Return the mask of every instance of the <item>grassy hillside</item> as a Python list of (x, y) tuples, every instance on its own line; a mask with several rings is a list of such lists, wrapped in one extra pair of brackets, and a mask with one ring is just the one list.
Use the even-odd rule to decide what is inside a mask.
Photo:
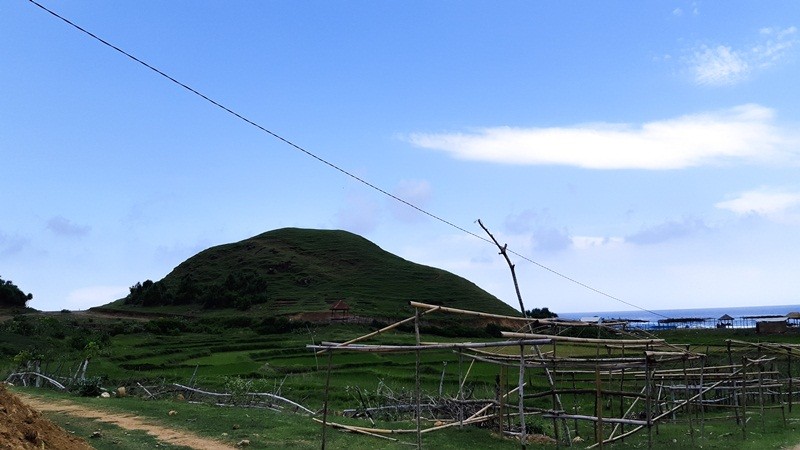
[(285, 315), (306, 312), (327, 312), (334, 301), (343, 300), (350, 306), (350, 313), (358, 316), (395, 317), (407, 315), (412, 311), (406, 304), (411, 300), (502, 314), (516, 314), (514, 309), (467, 280), (445, 271), (411, 262), (385, 251), (373, 243), (357, 235), (344, 231), (285, 228), (272, 231), (238, 242), (209, 248), (183, 262), (163, 279), (155, 283), (147, 281), (135, 287), (129, 297), (106, 306), (112, 308), (146, 310), (157, 306), (162, 310), (191, 308), (209, 310), (235, 308), (265, 315)]

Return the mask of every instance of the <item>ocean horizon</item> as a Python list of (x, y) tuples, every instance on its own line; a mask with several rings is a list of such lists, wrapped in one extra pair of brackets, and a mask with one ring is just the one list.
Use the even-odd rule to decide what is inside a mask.
[(662, 319), (690, 318), (717, 319), (726, 314), (737, 319), (745, 317), (766, 316), (784, 316), (792, 312), (800, 312), (800, 305), (778, 305), (703, 308), (681, 309), (615, 311), (560, 313), (554, 311), (560, 318), (576, 320), (587, 317), (599, 317), (603, 319), (614, 319), (637, 320), (649, 322), (656, 322)]

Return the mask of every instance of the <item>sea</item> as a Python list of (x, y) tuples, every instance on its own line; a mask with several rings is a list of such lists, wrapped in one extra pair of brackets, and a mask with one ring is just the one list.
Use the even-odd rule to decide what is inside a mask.
[[(733, 318), (729, 326), (737, 328), (755, 327), (756, 318), (775, 317), (784, 317), (793, 312), (800, 312), (800, 305), (784, 305), (774, 306), (753, 306), (683, 309), (611, 311), (599, 312), (559, 313), (559, 318), (577, 320), (594, 317), (598, 317), (605, 321), (611, 321), (618, 319), (633, 321), (630, 326), (648, 329), (686, 327), (712, 328), (717, 326), (720, 318), (726, 315)], [(683, 322), (676, 320), (681, 318), (696, 319), (703, 319), (702, 321), (694, 320)]]

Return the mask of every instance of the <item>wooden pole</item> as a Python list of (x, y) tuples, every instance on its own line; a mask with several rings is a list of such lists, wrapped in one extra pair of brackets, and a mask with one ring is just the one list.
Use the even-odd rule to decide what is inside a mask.
[(742, 435), (743, 439), (746, 439), (746, 425), (747, 421), (746, 417), (747, 397), (747, 374), (746, 357), (742, 356), (741, 386), (742, 398), (741, 402), (742, 412), (741, 418), (742, 417), (741, 423), (742, 427)]
[(688, 420), (690, 437), (693, 448), (695, 441), (694, 438), (694, 429), (692, 419), (692, 406), (688, 401), (691, 397), (689, 390), (689, 382), (688, 375), (686, 369), (686, 361), (684, 358), (683, 364), (684, 386), (684, 394), (687, 401), (687, 409), (686, 413)]
[[(336, 345), (338, 346), (347, 346), (351, 344), (365, 340), (369, 338), (393, 329), (411, 321), (417, 319), (417, 314), (415, 311), (415, 315), (392, 324), (375, 331)], [(437, 311), (442, 307), (437, 306), (433, 306), (427, 310), (422, 312), (422, 316), (423, 315)], [(325, 351), (324, 349), (316, 352), (316, 354), (321, 354)]]
[(650, 363), (650, 358), (646, 358), (645, 362), (646, 382), (646, 411), (645, 409), (648, 432), (648, 449), (652, 448), (652, 377)]
[(790, 351), (787, 355), (788, 384), (788, 403), (789, 413), (793, 412), (792, 411), (793, 401), (793, 389), (792, 366), (792, 354)]
[[(700, 427), (701, 438), (704, 437), (705, 409), (704, 400), (704, 394), (703, 390), (704, 384), (704, 370), (701, 370), (699, 379), (700, 399), (701, 428)], [(705, 354), (701, 359), (701, 369), (705, 368), (706, 359), (708, 354), (708, 347)]]
[[(416, 357), (415, 363), (415, 386), (416, 408), (416, 414), (417, 448), (422, 449), (421, 418), (421, 403), (420, 380), (420, 367), (421, 363), (420, 358), (420, 351), (418, 348), (415, 353)], [(416, 342), (417, 347), (419, 347), (421, 342), (419, 328), (419, 310), (415, 308), (414, 326), (415, 330)]]
[(520, 442), (522, 450), (526, 450), (527, 438), (527, 434), (524, 410), (524, 385), (525, 365), (524, 346), (520, 344), (520, 358), (519, 373), (518, 392), (519, 400), (518, 405), (520, 425), (521, 427)]
[(600, 375), (598, 366), (595, 369), (595, 415), (598, 419), (595, 423), (595, 442), (600, 443), (598, 447), (603, 448), (603, 439), (604, 441), (602, 414), (602, 399)]
[(462, 375), (463, 357), (462, 350), (460, 349), (458, 350), (459, 364), (459, 378), (458, 382), (459, 386), (458, 394), (459, 404), (458, 410), (459, 424), (459, 428), (463, 427), (464, 414), (463, 401), (463, 386)]
[(329, 395), (330, 379), (332, 364), (332, 360), (333, 352), (328, 352), (328, 363), (327, 368), (325, 388), (324, 395), (323, 416), (322, 425), (322, 438), (321, 449), (324, 450), (326, 449), (326, 439), (327, 421), (328, 411)]
[[(734, 389), (733, 394), (733, 399), (735, 416), (737, 425), (740, 425), (739, 404), (739, 397), (736, 393)], [(733, 365), (733, 361), (731, 345), (731, 340), (726, 340), (729, 365), (731, 368), (731, 373), (734, 374), (735, 372), (735, 366)], [(733, 386), (735, 389), (735, 384), (736, 380), (732, 378)]]

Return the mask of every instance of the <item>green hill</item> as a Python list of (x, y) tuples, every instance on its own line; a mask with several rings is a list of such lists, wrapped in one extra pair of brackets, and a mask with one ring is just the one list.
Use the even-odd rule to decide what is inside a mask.
[(363, 237), (345, 231), (285, 228), (264, 233), (239, 242), (212, 247), (186, 260), (160, 281), (146, 281), (133, 286), (129, 296), (104, 307), (139, 311), (157, 308), (163, 311), (187, 309), (221, 311), (233, 308), (263, 315), (285, 315), (301, 313), (327, 313), (333, 303), (344, 299), (353, 315), (379, 317), (396, 317), (408, 315), (411, 311), (407, 304), (410, 300), (501, 314), (518, 315), (514, 309), (469, 281), (446, 271), (414, 263), (387, 252)]

